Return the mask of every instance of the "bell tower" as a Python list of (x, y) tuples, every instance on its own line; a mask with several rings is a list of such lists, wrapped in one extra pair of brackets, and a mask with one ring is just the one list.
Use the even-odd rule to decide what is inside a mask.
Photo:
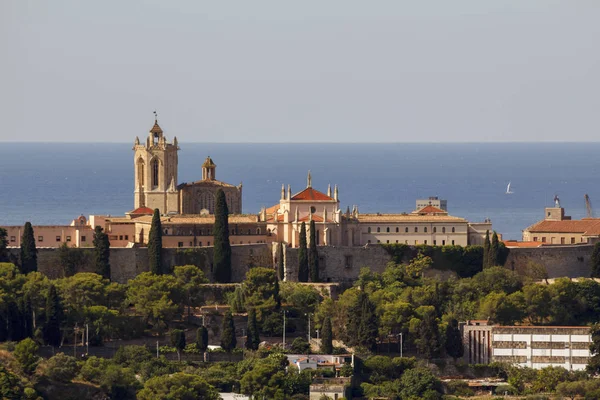
[(175, 136), (172, 143), (167, 142), (162, 130), (157, 121), (157, 115), (155, 111), (155, 122), (144, 144), (136, 137), (133, 148), (134, 152), (134, 208), (145, 207), (153, 209), (158, 208), (162, 214), (179, 213), (179, 203), (177, 187), (178, 153), (179, 147)]

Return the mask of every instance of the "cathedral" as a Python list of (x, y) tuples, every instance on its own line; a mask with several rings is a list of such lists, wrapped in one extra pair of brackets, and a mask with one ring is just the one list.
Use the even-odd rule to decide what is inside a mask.
[(134, 155), (134, 206), (135, 210), (142, 209), (158, 209), (162, 215), (188, 214), (214, 214), (216, 194), (219, 189), (223, 190), (226, 196), (229, 214), (242, 214), (242, 185), (234, 186), (216, 179), (216, 165), (209, 156), (202, 165), (202, 179), (194, 182), (178, 184), (178, 142), (175, 136), (170, 144), (164, 135), (163, 131), (156, 120), (145, 142), (141, 142), (137, 136), (133, 147)]

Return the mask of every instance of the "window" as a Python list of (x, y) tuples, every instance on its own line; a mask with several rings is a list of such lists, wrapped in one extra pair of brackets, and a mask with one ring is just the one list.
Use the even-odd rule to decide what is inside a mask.
[(247, 235), (251, 235), (251, 229), (248, 229), (247, 231)]
[(313, 206), (311, 206), (310, 210), (312, 214), (316, 213), (316, 208)]
[(125, 237), (125, 240), (128, 240), (128, 235), (125, 235), (124, 239)]
[(427, 227), (424, 227), (424, 233), (427, 233)]
[(38, 240), (39, 242), (43, 242), (43, 236), (38, 236)]
[(446, 245), (445, 244), (445, 240), (442, 240), (442, 246)]
[(436, 240), (433, 240), (433, 244), (435, 247), (436, 243)]
[(452, 227), (452, 233), (455, 233), (455, 227)]
[(563, 237), (561, 237), (561, 244), (565, 244), (565, 238)]
[(380, 233), (380, 227), (377, 227), (377, 232)]
[(418, 227), (415, 227), (414, 230), (415, 233), (418, 233)]
[(119, 240), (123, 240), (123, 235), (119, 235)]
[(573, 237), (571, 237), (571, 244), (575, 244), (575, 238)]
[(436, 233), (437, 232), (437, 228), (435, 227), (433, 227), (433, 233)]
[(538, 241), (538, 237), (533, 237), (533, 241), (536, 242)]
[(16, 237), (15, 236), (11, 236), (10, 239), (11, 242), (15, 242), (16, 241)]
[(178, 242), (178, 247), (183, 247), (183, 242)]
[(424, 240), (424, 244), (427, 245), (428, 244), (427, 240)]
[(446, 228), (444, 227), (442, 227), (442, 233), (446, 233)]
[(396, 244), (397, 243), (400, 241), (396, 240)]
[(368, 233), (371, 233), (371, 227), (368, 227)]
[(260, 228), (257, 228), (256, 233), (258, 235), (262, 234), (261, 233), (261, 232)]
[(151, 182), (152, 188), (157, 188), (159, 184), (159, 160), (155, 159), (151, 161), (151, 169), (152, 173)]
[(453, 239), (451, 243), (453, 245), (455, 245), (455, 241)]
[(408, 240), (405, 240), (405, 244), (408, 244)]
[(192, 247), (193, 245), (192, 241), (189, 242), (189, 247)]
[(389, 244), (389, 240), (387, 240), (386, 243)]
[(200, 248), (201, 247), (203, 246), (202, 241), (199, 242), (199, 243)]
[(418, 245), (418, 240), (415, 240), (414, 243), (416, 245)]
[(377, 240), (378, 245), (380, 242), (380, 240)]
[(408, 233), (409, 232), (409, 228), (407, 226), (405, 229), (405, 233)]
[(207, 244), (207, 246), (210, 246), (210, 241), (208, 241)]
[(60, 242), (61, 240), (61, 236), (56, 236), (56, 242)]
[(546, 237), (542, 237), (542, 242), (545, 243), (546, 241)]
[(81, 240), (82, 242), (86, 242), (86, 236), (81, 236)]
[(387, 234), (388, 233), (390, 232), (390, 228), (388, 226), (386, 229)]

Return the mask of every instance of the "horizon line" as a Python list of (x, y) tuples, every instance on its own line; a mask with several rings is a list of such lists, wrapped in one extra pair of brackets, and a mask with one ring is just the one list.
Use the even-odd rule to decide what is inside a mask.
[[(243, 141), (235, 142), (186, 141), (178, 140), (179, 143), (194, 144), (272, 144), (295, 145), (318, 144), (411, 144), (581, 144), (600, 143), (600, 140), (592, 141), (555, 141), (551, 140), (541, 141), (449, 141), (365, 141), (334, 141), (322, 142), (318, 141), (310, 142), (275, 142), (261, 141), (247, 142)], [(61, 141), (0, 141), (0, 144), (130, 144), (129, 141)]]

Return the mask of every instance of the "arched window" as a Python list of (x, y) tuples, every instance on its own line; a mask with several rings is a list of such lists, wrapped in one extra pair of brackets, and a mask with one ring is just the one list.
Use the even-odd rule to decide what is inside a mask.
[(159, 183), (159, 162), (157, 159), (153, 159), (151, 163), (152, 177), (152, 182), (151, 184), (153, 189), (158, 187)]
[(446, 233), (446, 228), (444, 227), (442, 227), (442, 233)]
[(368, 233), (371, 233), (371, 227), (368, 227)]
[(427, 233), (427, 227), (424, 227), (424, 233)]
[(141, 188), (144, 188), (145, 184), (145, 166), (144, 162), (142, 158), (139, 158), (137, 163), (138, 169), (138, 183)]
[(387, 234), (388, 233), (390, 232), (390, 228), (388, 226), (386, 229)]
[(380, 227), (377, 227), (377, 232), (380, 233)]
[(396, 227), (396, 233), (399, 233), (399, 227)]
[(409, 228), (407, 227), (405, 227), (405, 233), (408, 233), (409, 232)]
[(455, 227), (452, 227), (452, 233), (455, 233)]
[(258, 235), (262, 234), (261, 233), (261, 232), (260, 228), (257, 228), (256, 233)]

